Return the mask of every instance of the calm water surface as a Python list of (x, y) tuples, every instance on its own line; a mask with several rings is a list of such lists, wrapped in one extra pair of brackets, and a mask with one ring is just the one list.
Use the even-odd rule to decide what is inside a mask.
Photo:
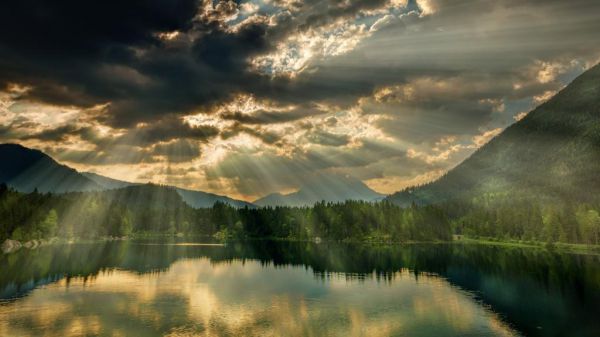
[(355, 245), (268, 242), (264, 241), (223, 245), (204, 245), (179, 242), (126, 242), (90, 244), (54, 245), (0, 256), (0, 336), (449, 336), (600, 336), (600, 257), (592, 255), (565, 254), (541, 250), (470, 245), (417, 245), (378, 247)]

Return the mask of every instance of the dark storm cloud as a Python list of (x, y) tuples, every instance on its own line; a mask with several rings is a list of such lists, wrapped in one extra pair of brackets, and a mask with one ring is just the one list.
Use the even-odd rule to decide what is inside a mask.
[[(304, 11), (292, 17), (287, 13), (272, 19), (278, 24), (273, 27), (266, 16), (246, 20), (233, 31), (226, 30), (221, 20), (225, 17), (236, 13), (235, 3), (231, 1), (216, 2), (214, 9), (205, 11), (210, 2), (194, 0), (110, 1), (85, 2), (66, 0), (50, 1), (33, 0), (29, 1), (3, 1), (0, 7), (0, 86), (5, 87), (9, 83), (19, 83), (33, 87), (21, 98), (37, 100), (52, 104), (86, 106), (110, 103), (102, 122), (117, 126), (130, 126), (140, 121), (156, 120), (166, 114), (187, 113), (200, 106), (226, 99), (234, 92), (254, 92), (262, 96), (276, 96), (279, 91), (282, 99), (302, 100), (331, 88), (311, 82), (292, 88), (289, 80), (271, 78), (248, 70), (248, 58), (274, 49), (278, 41), (299, 30), (322, 25), (342, 17), (351, 17), (361, 10), (375, 8), (381, 5), (382, 1), (357, 1), (342, 5), (337, 2), (314, 1), (301, 6)], [(172, 31), (181, 31), (181, 36), (173, 41), (160, 40), (158, 34)], [(331, 94), (317, 95), (323, 97)]]
[(24, 140), (31, 139), (35, 139), (45, 141), (57, 142), (66, 140), (69, 136), (75, 134), (80, 134), (81, 128), (75, 125), (71, 124), (60, 126), (55, 128), (43, 130), (43, 131), (23, 136), (19, 138)]
[(162, 120), (155, 123), (141, 125), (130, 130), (122, 136), (116, 138), (114, 142), (120, 144), (130, 144), (142, 146), (152, 145), (158, 142), (166, 142), (178, 139), (186, 139), (202, 141), (206, 141), (218, 135), (219, 131), (216, 127), (202, 125), (198, 126), (193, 126), (179, 119), (171, 118), (167, 118), (166, 120)]
[[(37, 1), (4, 1), (0, 6), (0, 87), (11, 83), (19, 83), (32, 86), (32, 90), (22, 97), (55, 104), (87, 106), (107, 102), (111, 103), (105, 121), (115, 125), (130, 125), (142, 120), (155, 119), (166, 113), (181, 113), (206, 102), (226, 96), (226, 92), (247, 79), (239, 67), (224, 69), (215, 63), (214, 59), (227, 60), (227, 67), (232, 67), (243, 58), (246, 49), (263, 48), (260, 42), (261, 26), (248, 25), (236, 34), (224, 33), (212, 22), (197, 22), (195, 18), (200, 4), (197, 0), (109, 1), (86, 2), (76, 1)], [(184, 42), (169, 48), (157, 37), (158, 33), (177, 30), (184, 33), (192, 31), (203, 36), (191, 45)], [(221, 87), (214, 85), (217, 81), (226, 83)]]
[[(355, 18), (359, 12), (383, 8), (387, 1), (292, 1), (291, 13), (285, 12), (273, 19), (278, 25), (271, 25), (267, 16), (258, 16), (233, 30), (226, 30), (221, 20), (238, 12), (231, 1), (216, 2), (215, 8), (202, 15), (204, 4), (197, 0), (109, 1), (96, 2), (31, 0), (27, 1), (3, 1), (0, 8), (0, 87), (10, 82), (32, 85), (32, 90), (23, 97), (59, 104), (87, 106), (102, 103), (111, 103), (102, 121), (117, 126), (131, 126), (138, 122), (161, 119), (164, 115), (189, 113), (200, 106), (226, 99), (236, 92), (248, 92), (280, 101), (303, 102), (310, 100), (327, 100), (349, 105), (359, 96), (369, 94), (375, 87), (404, 80), (415, 73), (455, 74), (465, 67), (487, 69), (493, 73), (502, 72), (536, 58), (552, 57), (571, 47), (570, 54), (589, 52), (597, 40), (599, 4), (593, 1), (469, 1), (429, 1), (436, 12), (420, 22), (410, 15), (398, 20), (393, 28), (383, 30), (362, 48), (335, 60), (318, 62), (316, 72), (303, 74), (294, 80), (264, 76), (248, 70), (247, 58), (274, 50), (278, 43), (291, 34), (323, 26), (341, 19)], [(508, 17), (501, 17), (500, 28), (488, 31), (489, 36), (477, 36), (480, 13), (492, 13), (500, 7), (515, 12)], [(172, 41), (161, 41), (156, 34), (178, 30), (182, 35)], [(407, 34), (405, 21), (418, 26), (419, 34)], [(270, 115), (262, 119), (239, 121), (253, 123), (270, 123)], [(535, 12), (543, 13), (546, 18), (543, 22), (534, 17)], [(415, 1), (409, 1), (409, 8), (416, 9)], [(291, 2), (273, 2), (282, 6)]]
[(29, 1), (3, 1), (0, 5), (0, 83), (14, 82), (32, 85), (34, 90), (27, 95), (44, 101), (53, 103), (82, 105), (114, 100), (122, 96), (127, 87), (116, 88), (106, 85), (102, 78), (95, 74), (98, 67), (108, 64), (129, 65), (135, 58), (133, 48), (145, 48), (160, 43), (154, 35), (158, 32), (189, 29), (198, 4), (196, 0), (142, 1), (100, 1), (88, 2), (64, 0), (53, 1), (33, 0)]
[[(27, 140), (34, 139), (43, 141), (58, 142), (64, 141), (71, 137), (77, 137), (94, 145), (100, 150), (112, 149), (116, 146), (131, 146), (146, 147), (161, 142), (169, 142), (175, 140), (185, 141), (190, 140), (205, 142), (215, 137), (219, 134), (219, 130), (215, 127), (202, 125), (198, 126), (193, 126), (177, 118), (167, 118), (156, 123), (148, 124), (142, 124), (127, 130), (122, 134), (118, 135), (106, 134), (101, 134), (95, 127), (89, 126), (80, 126), (76, 124), (67, 124), (33, 133), (12, 133), (13, 136), (21, 140)], [(33, 127), (40, 127), (37, 123)]]

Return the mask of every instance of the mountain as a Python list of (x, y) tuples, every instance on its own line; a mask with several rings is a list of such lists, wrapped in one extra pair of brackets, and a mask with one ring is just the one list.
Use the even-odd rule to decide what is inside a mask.
[(103, 176), (95, 173), (89, 172), (81, 172), (84, 176), (93, 181), (99, 185), (104, 189), (117, 189), (135, 185), (139, 185), (139, 184), (127, 182)]
[[(241, 208), (246, 207), (252, 208), (256, 206), (244, 201), (233, 199), (228, 197), (206, 192), (192, 190), (169, 186), (166, 186), (176, 191), (187, 204), (195, 208), (203, 208), (212, 207), (216, 202), (220, 202), (228, 204), (232, 206)], [(83, 174), (106, 189), (115, 189), (132, 186), (141, 185), (141, 184), (132, 183), (102, 176), (94, 173), (84, 172)]]
[(192, 190), (185, 189), (174, 187), (176, 191), (182, 198), (186, 203), (195, 208), (202, 208), (211, 207), (214, 203), (219, 202), (228, 204), (234, 207), (242, 208), (244, 207), (255, 208), (256, 206), (251, 203), (223, 196), (210, 193)]
[(593, 200), (600, 193), (600, 65), (596, 65), (581, 75), (547, 102), (537, 107), (524, 118), (510, 126), (464, 161), (438, 180), (420, 187), (410, 188), (392, 195), (388, 199), (397, 204), (406, 205), (412, 203), (433, 203), (456, 199), (467, 199), (479, 196), (509, 196), (524, 195), (542, 199), (560, 200), (569, 202)]
[(337, 175), (319, 175), (311, 178), (297, 191), (289, 194), (273, 193), (254, 201), (254, 204), (260, 206), (310, 206), (317, 202), (323, 201), (332, 202), (341, 202), (347, 200), (355, 200), (374, 201), (383, 199), (384, 195), (378, 193), (372, 190), (361, 181), (352, 177)]
[(36, 189), (40, 192), (49, 192), (62, 193), (76, 191), (89, 191), (102, 189), (102, 187), (90, 179), (73, 169), (67, 166), (59, 164), (50, 157), (40, 151), (27, 148), (17, 144), (0, 144), (0, 181), (22, 192), (31, 192)]
[(180, 195), (176, 192), (175, 188), (168, 186), (158, 185), (149, 183), (147, 184), (135, 184), (115, 189), (107, 190), (102, 193), (103, 197), (113, 200), (128, 207), (133, 211), (139, 213), (150, 211), (173, 212), (184, 207), (184, 201)]
[[(105, 177), (91, 172), (79, 172), (67, 166), (58, 163), (49, 156), (38, 150), (32, 149), (16, 144), (0, 144), (0, 181), (22, 192), (30, 192), (37, 188), (39, 192), (47, 192), (58, 193), (92, 191), (110, 190), (142, 185)], [(161, 186), (174, 189), (186, 203), (195, 208), (211, 207), (217, 201), (223, 202), (236, 207), (255, 207), (250, 203), (215, 194), (167, 186)], [(149, 189), (142, 189), (142, 191), (149, 191)]]

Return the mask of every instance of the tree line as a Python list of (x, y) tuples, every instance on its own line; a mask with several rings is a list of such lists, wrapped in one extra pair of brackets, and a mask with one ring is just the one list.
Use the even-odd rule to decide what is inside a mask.
[(447, 212), (452, 221), (453, 232), (457, 234), (515, 240), (544, 242), (548, 243), (563, 242), (567, 243), (600, 244), (600, 203), (590, 200), (586, 202), (574, 202), (575, 198), (558, 199), (538, 198), (514, 193), (502, 196), (494, 195), (483, 195), (467, 201), (454, 201), (446, 203), (442, 206)]
[(100, 192), (71, 193), (58, 195), (45, 193), (21, 193), (0, 184), (0, 240), (8, 239), (27, 240), (53, 237), (76, 238), (120, 237), (136, 234), (141, 235), (151, 233), (201, 235), (225, 239), (268, 238), (301, 240), (362, 241), (385, 242), (451, 240), (453, 234), (480, 237), (530, 241), (600, 244), (600, 203), (567, 203), (516, 195), (484, 195), (466, 200), (455, 200), (435, 205), (411, 205), (403, 208), (388, 201), (373, 202), (349, 201), (338, 203), (319, 202), (311, 207), (290, 207), (236, 208), (219, 201), (210, 208), (195, 209), (186, 204), (173, 188), (148, 184)]
[(273, 238), (280, 239), (312, 240), (317, 238), (334, 241), (371, 241), (384, 242), (450, 240), (452, 234), (450, 222), (441, 208), (433, 206), (416, 206), (403, 208), (388, 202), (371, 203), (362, 201), (348, 201), (341, 203), (320, 202), (311, 207), (292, 207), (236, 208), (219, 201), (210, 208), (195, 209), (185, 204), (175, 190), (167, 187), (148, 184), (101, 192), (70, 193), (58, 195), (34, 192), (27, 194), (18, 192), (4, 185), (0, 186), (0, 231), (0, 239), (30, 240), (52, 237), (78, 238), (119, 237), (135, 234), (159, 233), (170, 234), (187, 234), (211, 236), (223, 239)]

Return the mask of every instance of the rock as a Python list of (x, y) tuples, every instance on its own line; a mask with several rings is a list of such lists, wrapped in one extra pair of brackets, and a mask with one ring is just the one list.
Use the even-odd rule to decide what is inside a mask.
[(10, 253), (19, 249), (23, 246), (22, 245), (19, 241), (7, 239), (7, 240), (4, 241), (1, 246), (1, 249), (3, 253)]
[(30, 249), (35, 249), (39, 247), (42, 243), (42, 241), (41, 240), (33, 239), (34, 240), (27, 241), (27, 242), (23, 244), (23, 247)]

